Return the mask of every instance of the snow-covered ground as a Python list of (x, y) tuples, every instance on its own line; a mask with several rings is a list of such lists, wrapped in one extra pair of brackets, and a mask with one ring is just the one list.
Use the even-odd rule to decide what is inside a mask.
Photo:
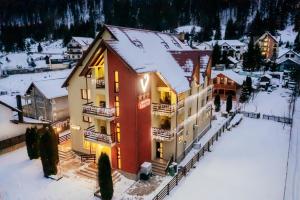
[(200, 26), (192, 25), (184, 25), (186, 26), (181, 26), (176, 28), (176, 30), (175, 28), (176, 32), (180, 33), (182, 32), (187, 33), (191, 33), (192, 29), (195, 28), (195, 32), (200, 32), (202, 28)]
[[(212, 152), (205, 155), (190, 173), (171, 193), (167, 199), (174, 200), (179, 200), (187, 198), (191, 200), (195, 199), (216, 200), (239, 200), (266, 199), (279, 200), (283, 199), (288, 155), (290, 126), (278, 122), (259, 119), (253, 119), (244, 117), (241, 123), (230, 131), (227, 131), (212, 148)], [(259, 92), (257, 96), (245, 107), (249, 110), (257, 112), (282, 115), (288, 112), (289, 98), (290, 91), (282, 88), (278, 88), (270, 94), (266, 92)], [(299, 186), (299, 175), (295, 169), (298, 165), (294, 164), (290, 176), (292, 181), (291, 186), (294, 190), (289, 194), (295, 195), (295, 199), (289, 198), (285, 200), (294, 200), (299, 199), (299, 190), (295, 189)], [(295, 157), (299, 156), (300, 152), (292, 156), (295, 161)], [(293, 193), (295, 190), (297, 194)]]
[(278, 32), (280, 35), (280, 39), (283, 43), (290, 42), (288, 43), (293, 44), (297, 35), (297, 34), (298, 33), (293, 30), (294, 28), (295, 27), (290, 25), (286, 27), (285, 30), (279, 31)]
[(72, 69), (68, 69), (64, 70), (54, 71), (38, 73), (23, 74), (11, 75), (6, 78), (4, 78), (0, 79), (0, 90), (3, 90), (8, 91), (9, 95), (12, 92), (18, 92), (22, 95), (29, 86), (30, 85), (32, 81), (37, 81), (51, 79), (61, 78), (65, 78), (70, 74), (71, 70)]
[(244, 110), (250, 112), (260, 112), (261, 114), (276, 115), (276, 116), (289, 117), (289, 107), (290, 95), (293, 93), (289, 90), (284, 88), (278, 87), (280, 88), (276, 88), (273, 92), (269, 93), (265, 91), (260, 92), (255, 96), (253, 100), (249, 100), (251, 101), (245, 105), (242, 105), (242, 110)]
[(284, 200), (299, 200), (300, 198), (300, 189), (299, 191), (300, 185), (300, 135), (300, 99), (298, 98), (296, 102), (295, 108), (295, 112), (293, 118), (293, 126), (291, 134), (291, 139), (289, 151), (288, 174)]

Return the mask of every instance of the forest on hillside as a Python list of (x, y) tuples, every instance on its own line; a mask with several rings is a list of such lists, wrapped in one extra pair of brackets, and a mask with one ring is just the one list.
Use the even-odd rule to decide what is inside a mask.
[(257, 35), (266, 30), (273, 32), (284, 29), (288, 24), (295, 24), (295, 30), (300, 30), (300, 4), (299, 0), (190, 0), (25, 0), (0, 0), (0, 46), (6, 51), (24, 50), (26, 46), (24, 39), (30, 37), (37, 41), (62, 38), (66, 41), (73, 35), (94, 37), (96, 31), (100, 31), (102, 23), (124, 26), (141, 28), (161, 31), (168, 30), (172, 32), (176, 27), (188, 24), (197, 25), (202, 27), (202, 31), (194, 34), (194, 40), (201, 41), (212, 39), (214, 29), (216, 32), (215, 37), (219, 38), (222, 23), (227, 26), (226, 29), (228, 39), (238, 38), (246, 34)]

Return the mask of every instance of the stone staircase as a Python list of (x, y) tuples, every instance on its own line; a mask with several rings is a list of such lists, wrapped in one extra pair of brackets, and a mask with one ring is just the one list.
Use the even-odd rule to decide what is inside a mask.
[(163, 176), (163, 177), (166, 176), (165, 170), (167, 166), (167, 162), (165, 160), (159, 159), (155, 159), (157, 160), (152, 160), (152, 173), (156, 175)]
[(59, 149), (58, 152), (59, 156), (59, 160), (63, 162), (70, 161), (70, 160), (75, 158), (76, 156), (76, 154), (71, 150), (63, 150)]
[[(81, 176), (90, 179), (97, 180), (97, 175), (98, 171), (97, 164), (93, 163), (91, 163), (81, 169), (79, 169), (76, 173)], [(115, 169), (112, 174), (112, 179), (114, 184), (121, 180), (121, 174), (117, 171)]]

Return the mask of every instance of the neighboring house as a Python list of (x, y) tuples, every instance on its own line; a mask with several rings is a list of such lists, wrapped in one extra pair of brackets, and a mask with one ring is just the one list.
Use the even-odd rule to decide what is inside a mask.
[(79, 60), (82, 56), (84, 52), (85, 51), (87, 50), (89, 46), (93, 41), (95, 39), (88, 37), (72, 37), (72, 38), (68, 44), (67, 43), (67, 47), (66, 58), (70, 60)]
[(61, 121), (66, 121), (69, 117), (69, 112), (67, 92), (66, 88), (61, 88), (61, 86), (65, 80), (65, 78), (61, 78), (59, 79), (52, 79), (32, 82), (26, 91), (25, 96), (24, 94), (25, 104), (23, 107), (24, 115), (35, 119), (47, 121), (52, 122), (50, 123)]
[(267, 87), (271, 84), (272, 76), (268, 74), (264, 74), (264, 75), (260, 77), (259, 82), (260, 87)]
[(246, 51), (246, 44), (241, 42), (238, 40), (214, 40), (210, 41), (201, 43), (197, 46), (194, 46), (197, 48), (201, 50), (212, 50), (216, 43), (217, 44), (221, 47), (221, 54), (223, 54), (226, 50), (227, 55), (239, 61), (243, 59), (243, 55)]
[[(70, 117), (72, 140), (72, 149), (78, 152), (90, 154), (95, 154), (97, 159), (103, 151), (109, 155), (112, 167), (119, 170), (128, 177), (136, 178), (142, 163), (146, 161), (153, 163), (153, 172), (157, 174), (165, 174), (164, 169), (157, 167), (157, 163), (164, 168), (172, 157), (177, 163), (183, 159), (187, 149), (191, 148), (194, 141), (203, 136), (210, 127), (211, 115), (211, 105), (212, 85), (210, 85), (210, 54), (191, 49), (171, 34), (152, 31), (105, 25), (103, 31), (99, 33), (94, 41), (67, 79), (63, 86), (67, 87), (70, 110)], [(207, 76), (201, 77), (200, 66), (207, 61), (206, 71)]]
[(300, 69), (300, 55), (291, 49), (284, 52), (279, 52), (281, 53), (277, 59), (276, 62), (278, 70), (279, 71), (290, 71), (294, 69)]
[(231, 70), (225, 70), (223, 71), (213, 71), (212, 73), (212, 77), (214, 86), (213, 91), (213, 95), (219, 94), (222, 99), (226, 100), (228, 95), (231, 94), (234, 100), (239, 100), (241, 89), (243, 82), (245, 79), (245, 77)]
[(279, 47), (279, 39), (268, 32), (265, 32), (261, 37), (257, 38), (254, 39), (255, 42), (254, 43), (259, 45), (262, 55), (265, 59), (275, 61), (278, 55)]
[[(0, 98), (0, 155), (1, 153), (9, 151), (9, 148), (16, 148), (15, 144), (16, 145), (18, 145), (23, 142), (24, 142), (26, 129), (32, 127), (37, 126), (35, 127), (40, 127), (43, 122), (25, 117), (23, 117), (22, 112), (22, 110), (17, 108), (17, 102), (16, 97), (15, 97), (8, 95), (2, 95)], [(21, 97), (19, 97), (20, 102), (21, 101)]]
[(65, 58), (65, 56), (63, 55), (47, 55), (45, 59), (46, 59), (46, 63), (50, 69), (61, 69), (68, 68), (70, 65), (70, 60)]

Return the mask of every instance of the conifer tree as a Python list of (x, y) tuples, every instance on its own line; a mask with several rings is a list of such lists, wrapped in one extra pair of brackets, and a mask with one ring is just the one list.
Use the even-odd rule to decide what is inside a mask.
[(300, 31), (298, 31), (298, 33), (295, 39), (294, 44), (294, 50), (299, 53), (300, 53)]
[(109, 158), (107, 154), (105, 153), (101, 153), (101, 154), (98, 161), (98, 179), (100, 190), (101, 195), (101, 199), (106, 200), (110, 200), (112, 199), (114, 190), (113, 189), (113, 184), (111, 172), (111, 167)]
[(248, 99), (248, 91), (247, 86), (245, 80), (242, 85), (242, 89), (240, 98), (239, 99), (240, 102), (243, 103), (247, 101)]
[(40, 153), (39, 152), (39, 136), (37, 132), (37, 128), (36, 127), (34, 128), (27, 128), (26, 131), (25, 135), (25, 139), (27, 150), (28, 155), (30, 159), (35, 159), (39, 158)]
[(214, 102), (215, 107), (215, 111), (218, 112), (220, 111), (220, 96), (218, 93), (215, 97)]
[(214, 36), (214, 40), (221, 40), (222, 39), (221, 30), (221, 25), (219, 15), (217, 15), (216, 18), (216, 23), (215, 21), (216, 25), (216, 31)]
[(40, 150), (41, 160), (43, 168), (44, 176), (47, 177), (51, 175), (56, 175), (57, 173), (58, 154), (57, 139), (54, 132), (53, 132), (49, 126), (46, 126), (39, 130), (39, 132), (41, 135), (40, 146)]
[(39, 42), (37, 49), (37, 50), (39, 53), (43, 51), (43, 49), (40, 43)]
[(226, 29), (225, 32), (225, 38), (226, 40), (237, 39), (237, 35), (236, 33), (235, 26), (232, 19), (229, 19), (227, 23)]
[(226, 111), (229, 113), (232, 109), (232, 96), (230, 93), (227, 97), (226, 106)]
[(246, 85), (249, 95), (252, 93), (252, 81), (251, 77), (247, 76), (246, 79), (246, 83), (245, 81)]
[(212, 57), (212, 66), (214, 66), (219, 63), (221, 56), (221, 47), (217, 44), (219, 43), (216, 43), (213, 48)]

